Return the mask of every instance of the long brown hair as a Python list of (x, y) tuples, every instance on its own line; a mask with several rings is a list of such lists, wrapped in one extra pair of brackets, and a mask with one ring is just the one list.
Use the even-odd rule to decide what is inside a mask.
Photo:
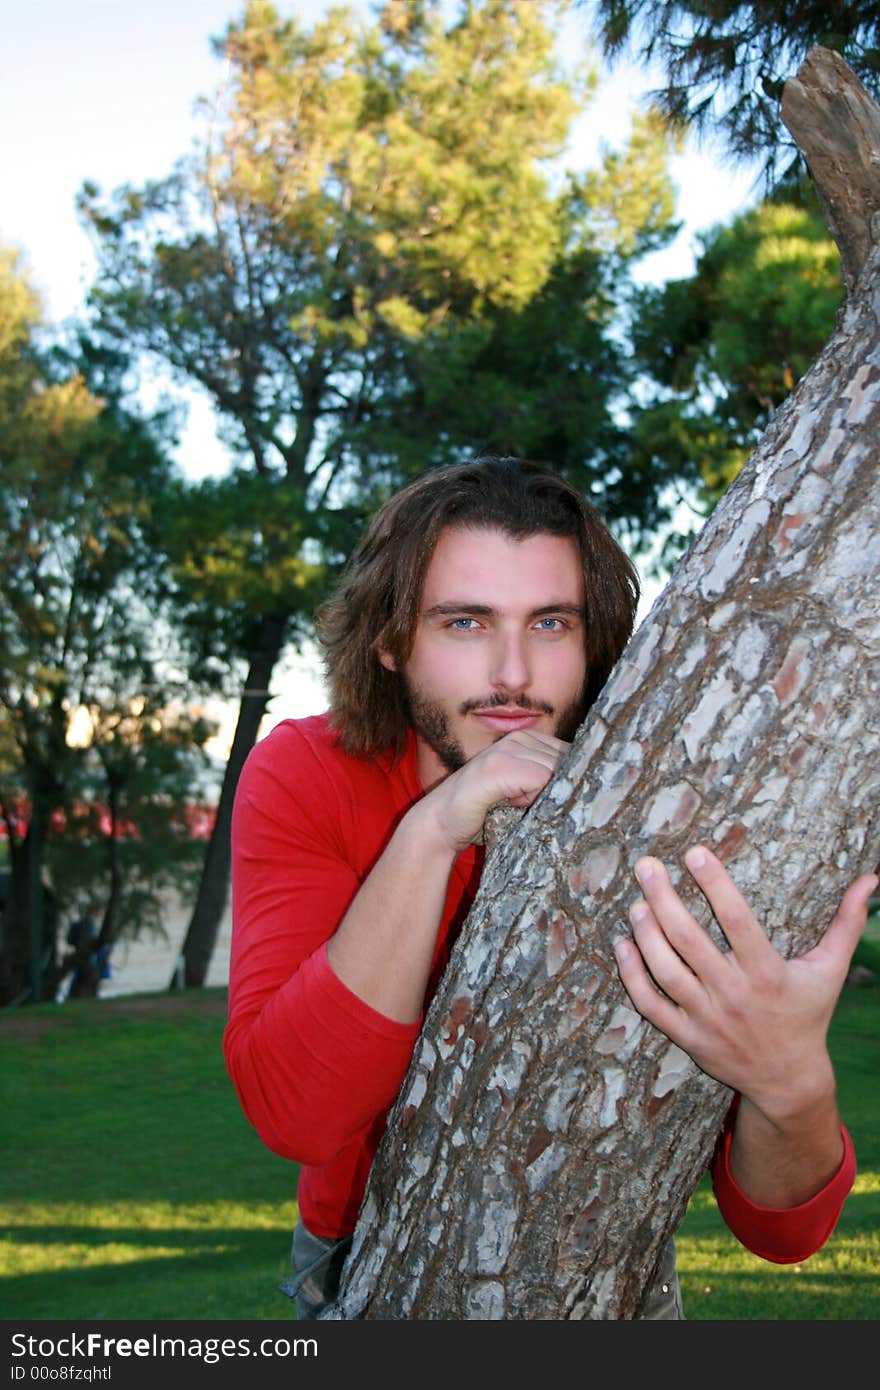
[(378, 660), (379, 647), (391, 654), (400, 669), (412, 650), (425, 575), (441, 531), (448, 526), (497, 529), (517, 539), (544, 533), (575, 539), (581, 554), (586, 585), (585, 635), (587, 651), (584, 714), (599, 692), (632, 633), (639, 596), (638, 574), (595, 510), (564, 478), (539, 464), (516, 458), (481, 457), (468, 464), (444, 466), (429, 472), (391, 497), (376, 513), (351, 556), (335, 591), (316, 613), (317, 636), (323, 650), (330, 695), (330, 718), (343, 747), (352, 754), (403, 753), (409, 725), (403, 681)]

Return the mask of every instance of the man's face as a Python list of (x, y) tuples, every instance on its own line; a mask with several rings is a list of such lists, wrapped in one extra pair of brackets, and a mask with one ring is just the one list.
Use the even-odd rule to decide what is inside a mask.
[[(584, 623), (585, 589), (579, 550), (573, 539), (542, 533), (518, 540), (497, 529), (452, 527), (442, 530), (426, 573), (412, 651), (402, 671), (417, 742), (421, 784), (428, 788), (490, 744), (512, 731), (529, 727), (570, 741), (582, 719), (586, 664)], [(382, 663), (394, 670), (394, 660), (383, 652)]]

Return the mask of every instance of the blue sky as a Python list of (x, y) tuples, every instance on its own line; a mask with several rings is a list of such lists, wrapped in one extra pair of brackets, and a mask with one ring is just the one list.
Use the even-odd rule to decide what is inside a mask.
[[(89, 244), (76, 219), (75, 195), (85, 179), (106, 189), (165, 175), (195, 137), (195, 101), (216, 89), (223, 70), (209, 43), (242, 8), (237, 0), (154, 0), (148, 5), (122, 0), (21, 0), (6, 5), (0, 36), (0, 242), (18, 247), (43, 299), (48, 320), (58, 322), (79, 310), (94, 267)], [(694, 236), (714, 222), (726, 219), (751, 200), (752, 172), (727, 168), (720, 151), (690, 149), (672, 165), (684, 228), (673, 248), (654, 257), (648, 272), (657, 281), (688, 273), (693, 263)], [(616, 146), (625, 139), (633, 103), (651, 84), (645, 74), (623, 66), (603, 85), (598, 98), (580, 125), (572, 162), (581, 165), (592, 162), (600, 139)], [(213, 415), (206, 400), (189, 396), (189, 421), (177, 456), (191, 476), (224, 468), (225, 454), (216, 440)], [(328, 8), (326, 0), (276, 0), (279, 11), (310, 23)], [(320, 690), (305, 672), (293, 681), (303, 700), (283, 713), (308, 713), (322, 706)], [(580, 19), (570, 28), (576, 43), (583, 32)], [(369, 0), (357, 0), (355, 7), (369, 13)]]

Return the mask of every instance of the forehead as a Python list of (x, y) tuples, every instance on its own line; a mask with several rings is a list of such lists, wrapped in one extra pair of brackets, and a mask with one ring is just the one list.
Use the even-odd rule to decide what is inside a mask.
[(578, 546), (573, 538), (540, 533), (519, 539), (495, 528), (447, 527), (440, 534), (425, 575), (421, 611), (440, 603), (467, 602), (489, 606), (500, 611), (518, 609), (532, 610), (554, 603), (583, 604), (585, 599), (583, 568)]

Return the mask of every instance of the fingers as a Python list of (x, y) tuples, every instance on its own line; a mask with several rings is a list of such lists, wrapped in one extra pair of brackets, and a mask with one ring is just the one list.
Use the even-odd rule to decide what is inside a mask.
[[(699, 977), (690, 966), (685, 955), (673, 946), (647, 902), (641, 901), (633, 904), (629, 911), (635, 941), (651, 977), (665, 994), (682, 1007), (693, 1007), (702, 991)], [(683, 952), (687, 950), (688, 942), (682, 934), (678, 937)], [(694, 929), (699, 932), (699, 927), (693, 922)]]
[(878, 874), (863, 874), (847, 889), (832, 922), (819, 944), (804, 956), (783, 960), (764, 932), (719, 859), (703, 846), (694, 846), (684, 857), (690, 873), (709, 903), (732, 949), (722, 952), (681, 901), (663, 864), (651, 857), (640, 859), (634, 868), (645, 898), (630, 907), (633, 940), (615, 943), (614, 949), (621, 981), (637, 1012), (687, 1052), (705, 1072), (746, 1095), (789, 1101), (803, 1083), (805, 1059), (826, 1057), (825, 1036), (835, 1003), (866, 920), (869, 901), (880, 885)]
[(505, 736), (489, 747), (497, 753), (537, 761), (554, 768), (571, 745), (550, 735), (528, 731), (521, 731)]
[[(694, 998), (690, 980), (675, 960), (676, 955), (691, 974), (709, 987), (721, 964), (737, 963), (747, 970), (758, 967), (775, 950), (721, 861), (702, 844), (687, 850), (683, 862), (705, 896), (731, 948), (730, 957), (724, 956), (685, 906), (671, 882), (662, 862), (647, 856), (636, 862), (635, 873), (647, 901), (630, 909), (635, 939), (654, 980), (682, 1005)], [(866, 923), (869, 900), (880, 884), (878, 874), (864, 874), (849, 887), (825, 936), (808, 957), (817, 961), (823, 958), (844, 975)]]
[(497, 742), (520, 743), (526, 744), (531, 743), (544, 744), (557, 750), (560, 754), (571, 747), (570, 743), (544, 731), (533, 729), (523, 729), (505, 735)]
[(828, 957), (840, 973), (845, 974), (859, 940), (866, 926), (869, 901), (880, 884), (880, 878), (875, 874), (865, 874), (856, 879), (845, 892), (835, 916), (821, 941), (809, 955), (814, 958)]
[[(709, 901), (731, 947), (731, 953), (722, 952), (684, 904), (661, 861), (647, 855), (636, 862), (635, 873), (646, 898), (629, 909), (636, 951), (626, 957), (628, 975), (620, 974), (628, 991), (631, 984), (638, 994), (638, 1009), (646, 1002), (652, 1011), (644, 1015), (668, 1033), (672, 1021), (679, 1032), (705, 1013), (711, 999), (719, 997), (730, 982), (728, 978), (732, 965), (744, 964), (773, 949), (721, 862), (703, 846), (695, 846), (684, 855), (689, 871)], [(676, 1011), (670, 1014), (656, 985)]]
[[(637, 940), (641, 949), (643, 942), (655, 953), (659, 951), (663, 941), (667, 942), (687, 964), (691, 971), (700, 976), (712, 967), (718, 952), (713, 942), (685, 906), (672, 884), (665, 867), (658, 859), (645, 857), (636, 862), (635, 872), (651, 913), (651, 921), (643, 921)], [(653, 972), (653, 962), (649, 959), (648, 963)]]
[[(752, 912), (746, 899), (736, 886), (720, 859), (703, 844), (690, 847), (683, 857), (691, 876), (706, 898), (731, 949), (732, 957), (745, 967), (764, 959), (772, 948), (765, 933)], [(699, 975), (711, 966), (713, 957), (717, 957), (717, 950), (711, 940), (686, 909), (672, 886), (664, 866), (657, 859), (647, 858), (637, 862), (635, 870), (641, 886), (665, 932)]]
[(646, 1019), (680, 1046), (687, 1047), (687, 1018), (678, 1005), (658, 992), (649, 975), (639, 949), (630, 941), (618, 941), (613, 947), (621, 980), (636, 1010)]
[(527, 730), (518, 730), (495, 740), (470, 759), (448, 778), (441, 780), (433, 793), (440, 809), (443, 830), (450, 843), (460, 847), (473, 842), (480, 833), (487, 813), (503, 801), (521, 810), (531, 806), (551, 778), (563, 753), (570, 745), (550, 735)]
[(692, 847), (684, 854), (684, 862), (692, 877), (706, 897), (734, 955), (741, 960), (766, 950), (769, 944), (765, 933), (754, 916), (745, 898), (736, 886), (720, 859), (705, 846), (701, 844)]
[(489, 778), (515, 807), (530, 805), (552, 776), (563, 753), (570, 745), (552, 736), (528, 731), (521, 731), (505, 736), (491, 745), (473, 760), (475, 765), (484, 761), (487, 769), (492, 768)]

